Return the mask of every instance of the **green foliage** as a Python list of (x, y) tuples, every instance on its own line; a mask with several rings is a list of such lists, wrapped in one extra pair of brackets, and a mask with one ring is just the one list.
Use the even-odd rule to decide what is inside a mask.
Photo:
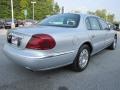
[(0, 18), (7, 19), (5, 18), (10, 18), (11, 14), (10, 15), (11, 11), (8, 9), (12, 8), (10, 6), (10, 0), (0, 0)]
[(103, 9), (101, 10), (96, 10), (95, 12), (89, 11), (88, 12), (89, 14), (96, 15), (104, 19), (104, 20), (108, 20), (106, 21), (113, 23), (114, 21), (115, 15), (113, 14), (108, 13), (107, 10)]
[[(32, 19), (33, 11), (32, 13), (33, 7), (31, 3), (31, 1), (36, 1), (35, 5), (34, 9), (35, 7), (35, 18), (36, 20), (40, 20), (44, 18), (48, 15), (50, 15), (54, 14), (59, 13), (60, 9), (58, 4), (56, 2), (54, 5), (54, 0), (13, 0), (14, 6), (14, 17), (17, 19), (25, 19), (24, 12), (25, 8), (27, 10), (28, 16), (27, 14), (27, 19)], [(0, 0), (0, 18), (11, 18), (11, 3), (10, 1), (12, 0)]]
[(42, 19), (46, 17), (46, 15), (51, 15), (53, 11), (53, 4), (54, 3), (50, 2), (50, 0), (36, 0), (35, 9), (35, 18), (38, 19)]
[(96, 10), (95, 14), (100, 17), (104, 19), (106, 19), (107, 15), (107, 11), (104, 9), (102, 10)]
[(58, 3), (55, 3), (54, 8), (54, 14), (56, 14), (60, 12), (60, 9)]
[(107, 16), (107, 20), (110, 22), (114, 22), (114, 19), (115, 15), (114, 14), (110, 14)]
[(26, 9), (28, 6), (28, 0), (21, 0), (20, 3), (20, 8), (22, 9)]

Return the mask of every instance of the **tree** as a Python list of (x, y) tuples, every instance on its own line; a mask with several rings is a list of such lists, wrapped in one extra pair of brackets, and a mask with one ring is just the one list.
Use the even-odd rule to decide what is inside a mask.
[(48, 15), (51, 15), (53, 11), (53, 5), (52, 0), (36, 0), (35, 9), (35, 19), (36, 19), (40, 20), (44, 18)]
[(55, 3), (54, 8), (54, 14), (56, 14), (60, 12), (60, 8), (58, 4), (59, 3)]
[(0, 18), (7, 19), (5, 18), (10, 18), (11, 16), (11, 9), (9, 8), (11, 8), (10, 4), (10, 0), (0, 0)]
[[(33, 7), (31, 3), (31, 1), (36, 1), (35, 8), (35, 19), (40, 20), (44, 18), (48, 15), (50, 15), (54, 14), (59, 13), (60, 9), (59, 10), (59, 6), (56, 2), (54, 5), (54, 0), (13, 0), (14, 6), (14, 17), (17, 19), (25, 19), (24, 12), (24, 11), (26, 8), (28, 13), (27, 17), (28, 19), (32, 19), (32, 15), (33, 13), (32, 11)], [(0, 18), (11, 18), (11, 7), (10, 0), (0, 0)]]
[(114, 16), (115, 18), (114, 14), (110, 14), (107, 16), (107, 20), (110, 22), (114, 22)]
[[(14, 11), (14, 15), (15, 19), (19, 19), (19, 18), (21, 15), (20, 11), (21, 12), (20, 6), (19, 2), (20, 4), (20, 0), (13, 0), (14, 5), (13, 3), (14, 7), (13, 5), (14, 9), (13, 7)], [(10, 1), (11, 0), (9, 0), (9, 1)], [(11, 9), (10, 8), (10, 10), (11, 10)]]
[(102, 10), (96, 10), (95, 15), (96, 15), (106, 20), (107, 15), (107, 11), (104, 9)]
[(20, 0), (19, 4), (20, 8), (20, 16), (19, 14), (18, 18), (23, 19), (25, 19), (24, 12), (25, 9), (26, 11), (29, 7), (28, 8), (29, 3), (28, 5), (28, 0)]
[(114, 21), (115, 15), (113, 14), (108, 13), (107, 10), (103, 9), (101, 10), (96, 10), (95, 12), (89, 11), (88, 12), (89, 14), (96, 15), (100, 17), (109, 22), (113, 23)]

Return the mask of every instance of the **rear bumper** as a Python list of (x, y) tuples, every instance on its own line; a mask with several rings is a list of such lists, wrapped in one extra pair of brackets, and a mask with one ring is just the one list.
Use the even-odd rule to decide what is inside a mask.
[(11, 27), (11, 25), (5, 25), (5, 29), (10, 29)]
[(41, 70), (46, 70), (54, 68), (59, 67), (70, 64), (72, 63), (75, 57), (74, 58), (75, 54), (74, 56), (73, 51), (64, 53), (48, 54), (43, 53), (39, 52), (40, 53), (33, 51), (33, 52), (29, 50), (23, 50), (15, 48), (8, 44), (7, 43), (4, 47), (4, 49), (3, 49), (6, 56), (16, 63), (28, 69), (36, 71)]
[(4, 28), (4, 25), (0, 25), (0, 28)]
[[(9, 25), (5, 25), (5, 28), (11, 28), (11, 25), (7, 24)], [(15, 27), (18, 27), (18, 24), (15, 24)]]

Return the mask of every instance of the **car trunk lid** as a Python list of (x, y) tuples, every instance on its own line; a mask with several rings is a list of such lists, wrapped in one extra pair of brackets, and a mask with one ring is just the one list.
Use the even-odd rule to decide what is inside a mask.
[[(57, 27), (43, 26), (38, 25), (36, 26), (26, 27), (22, 28), (18, 28), (15, 30), (13, 30), (9, 33), (8, 38), (11, 38), (12, 42), (7, 41), (11, 44), (11, 45), (16, 47), (19, 48), (24, 49), (29, 41), (33, 35), (38, 34), (47, 34), (53, 36), (54, 39), (57, 35), (58, 34), (60, 34), (67, 31), (68, 33), (68, 29), (70, 30), (74, 30), (72, 28), (67, 28)], [(11, 35), (12, 37), (13, 38), (10, 37)]]

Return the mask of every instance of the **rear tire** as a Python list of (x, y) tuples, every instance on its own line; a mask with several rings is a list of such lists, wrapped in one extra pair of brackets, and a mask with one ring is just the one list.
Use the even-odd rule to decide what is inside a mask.
[(83, 71), (88, 65), (90, 57), (90, 47), (89, 46), (85, 44), (86, 45), (82, 45), (79, 50), (75, 59), (72, 65), (73, 70), (79, 72)]

